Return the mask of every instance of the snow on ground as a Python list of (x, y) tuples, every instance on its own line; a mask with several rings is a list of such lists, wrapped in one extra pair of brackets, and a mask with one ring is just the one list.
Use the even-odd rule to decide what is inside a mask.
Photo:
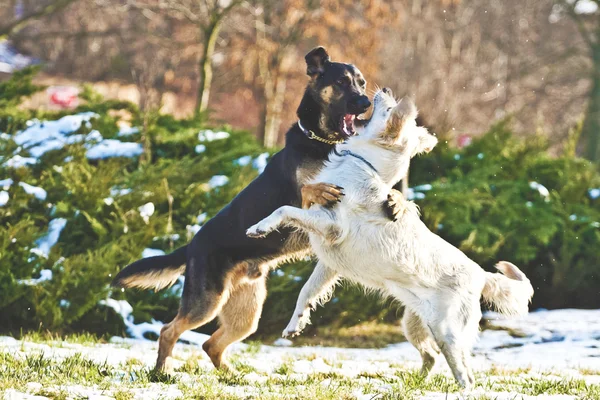
[[(312, 385), (331, 387), (343, 381), (350, 382), (352, 396), (343, 398), (376, 399), (389, 392), (395, 396), (402, 394), (402, 375), (420, 367), (419, 353), (407, 342), (390, 345), (381, 349), (351, 349), (327, 347), (289, 347), (294, 342), (277, 340), (275, 346), (267, 345), (251, 348), (242, 344), (233, 345), (229, 357), (238, 366), (246, 366), (240, 377), (243, 381), (224, 382), (215, 374), (208, 358), (199, 347), (208, 337), (194, 332), (187, 332), (181, 337), (186, 344), (178, 343), (168, 364), (172, 368), (180, 368), (190, 361), (199, 368), (194, 372), (176, 372), (178, 383), (144, 385), (127, 389), (136, 399), (157, 398), (185, 398), (186, 385), (195, 385), (199, 382), (214, 387), (235, 398), (262, 398), (263, 393), (272, 394), (297, 384), (300, 397), (288, 396), (284, 398), (310, 398), (300, 395)], [(475, 348), (473, 363), (479, 384), (470, 392), (444, 393), (428, 388), (411, 392), (412, 398), (427, 399), (550, 399), (557, 400), (596, 397), (581, 397), (576, 393), (546, 394), (554, 384), (578, 381), (577, 387), (588, 385), (586, 393), (595, 394), (600, 381), (600, 310), (540, 310), (518, 320), (507, 320), (488, 312), (486, 318), (491, 328), (483, 331), (479, 342)], [(130, 376), (126, 366), (150, 367), (154, 364), (157, 348), (156, 341), (145, 339), (148, 334), (159, 335), (161, 324), (157, 322), (133, 324), (132, 307), (125, 301), (108, 299), (102, 302), (122, 316), (129, 333), (138, 339), (112, 338), (109, 344), (39, 343), (19, 341), (9, 337), (0, 337), (0, 351), (20, 357), (42, 353), (58, 362), (78, 353), (95, 363), (106, 363), (124, 371), (123, 377)], [(132, 381), (113, 378), (108, 388), (101, 392), (96, 385), (85, 386), (80, 384), (59, 387), (73, 398), (90, 398), (101, 395), (111, 398), (111, 389), (117, 390), (119, 383), (130, 385)], [(36, 382), (29, 382), (22, 391), (10, 389), (3, 398), (20, 399), (42, 391), (42, 385)], [(447, 382), (452, 383), (449, 368), (441, 358), (432, 373), (445, 375)], [(44, 387), (47, 393), (53, 388)], [(200, 391), (209, 389), (204, 385)]]

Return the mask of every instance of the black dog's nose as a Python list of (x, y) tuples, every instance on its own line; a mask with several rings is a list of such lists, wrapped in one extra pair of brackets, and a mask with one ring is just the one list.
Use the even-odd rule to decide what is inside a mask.
[(382, 90), (383, 93), (387, 94), (391, 94), (391, 90), (389, 88), (385, 87)]
[(357, 104), (360, 108), (367, 109), (371, 106), (371, 103), (367, 96), (361, 96), (358, 100)]

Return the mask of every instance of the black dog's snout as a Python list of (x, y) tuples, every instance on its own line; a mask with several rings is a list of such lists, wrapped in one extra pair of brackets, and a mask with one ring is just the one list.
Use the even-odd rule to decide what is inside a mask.
[(360, 108), (366, 110), (371, 106), (371, 103), (367, 96), (360, 96), (357, 101), (356, 105)]

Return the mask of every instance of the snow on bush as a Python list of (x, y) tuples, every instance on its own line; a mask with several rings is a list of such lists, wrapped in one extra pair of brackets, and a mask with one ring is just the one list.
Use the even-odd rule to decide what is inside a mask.
[(211, 189), (223, 186), (228, 183), (229, 179), (227, 176), (221, 175), (215, 175), (209, 180), (208, 184)]
[(147, 248), (143, 250), (142, 254), (142, 258), (146, 258), (150, 257), (159, 256), (165, 255), (165, 252), (163, 250), (150, 248)]
[(19, 186), (23, 188), (26, 193), (32, 195), (41, 201), (45, 200), (47, 196), (47, 192), (42, 188), (27, 184), (27, 183), (23, 182), (19, 182)]
[(47, 234), (41, 238), (36, 241), (37, 247), (31, 249), (31, 252), (38, 255), (47, 259), (52, 247), (57, 243), (61, 233), (68, 221), (64, 218), (57, 218), (50, 221)]
[(209, 129), (205, 130), (203, 130), (199, 132), (198, 136), (198, 140), (201, 142), (209, 142), (217, 140), (221, 140), (226, 139), (230, 137), (230, 135), (228, 132), (222, 131), (215, 132)]

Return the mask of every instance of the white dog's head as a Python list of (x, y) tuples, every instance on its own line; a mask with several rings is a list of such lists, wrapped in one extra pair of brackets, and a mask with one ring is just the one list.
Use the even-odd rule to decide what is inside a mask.
[(372, 116), (369, 121), (359, 128), (360, 137), (372, 141), (378, 145), (398, 151), (411, 157), (423, 152), (430, 152), (437, 143), (437, 138), (428, 132), (426, 128), (417, 126), (416, 122), (417, 112), (415, 105), (411, 100), (405, 97), (398, 102), (394, 98), (390, 89), (385, 88), (378, 91), (374, 96)]

